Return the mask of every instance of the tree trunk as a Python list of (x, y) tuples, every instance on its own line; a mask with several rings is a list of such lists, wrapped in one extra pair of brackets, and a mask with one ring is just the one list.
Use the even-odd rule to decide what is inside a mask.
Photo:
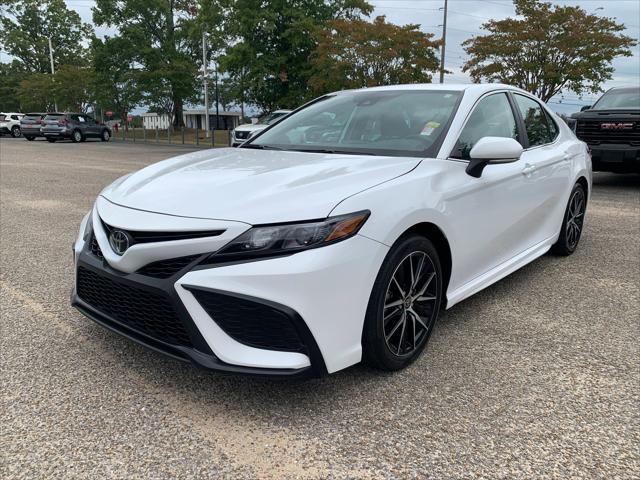
[(173, 109), (174, 113), (173, 126), (179, 128), (184, 126), (183, 111), (183, 100), (179, 96), (174, 94), (173, 99), (174, 108)]

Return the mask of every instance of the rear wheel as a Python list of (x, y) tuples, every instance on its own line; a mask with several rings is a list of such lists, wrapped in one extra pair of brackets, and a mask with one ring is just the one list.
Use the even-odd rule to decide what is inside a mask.
[(110, 137), (110, 134), (108, 130), (106, 129), (104, 129), (101, 134), (101, 139), (104, 143), (105, 142), (109, 141)]
[(441, 303), (442, 275), (438, 254), (433, 245), (428, 239), (418, 235), (410, 235), (400, 240), (392, 249), (385, 260), (374, 285), (367, 310), (363, 334), (364, 361), (377, 368), (390, 371), (404, 368), (418, 358), (428, 341), (437, 319)]
[(80, 142), (84, 140), (84, 137), (81, 131), (79, 130), (74, 130), (71, 137), (72, 141), (72, 142), (76, 143)]
[(35, 137), (31, 136), (25, 136), (26, 140), (31, 141), (33, 141)]
[(583, 186), (578, 183), (573, 187), (565, 213), (559, 238), (552, 248), (553, 252), (559, 255), (566, 256), (571, 255), (576, 249), (580, 240), (583, 227), (587, 201), (586, 192)]
[(19, 138), (21, 135), (21, 130), (19, 126), (13, 126), (11, 130), (11, 134), (13, 138)]

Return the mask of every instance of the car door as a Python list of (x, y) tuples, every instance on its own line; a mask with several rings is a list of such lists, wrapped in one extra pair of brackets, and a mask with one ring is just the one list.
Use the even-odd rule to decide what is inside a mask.
[(85, 117), (87, 124), (87, 131), (86, 135), (89, 136), (94, 137), (98, 137), (100, 134), (100, 127), (94, 119), (90, 116), (86, 115)]
[[(447, 188), (449, 192), (445, 209), (450, 212), (452, 233), (457, 247), (458, 265), (462, 266), (459, 281), (464, 283), (474, 279), (516, 256), (535, 244), (533, 237), (538, 228), (532, 224), (531, 213), (537, 210), (540, 198), (533, 185), (527, 178), (526, 162), (520, 159), (514, 162), (488, 165), (479, 178), (469, 176), (462, 170), (457, 172), (456, 177)], [(486, 95), (476, 103), (459, 135), (456, 145), (450, 155), (450, 159), (465, 162), (470, 159), (469, 153), (478, 140), (487, 136), (513, 138), (526, 146), (526, 140), (512, 102), (505, 91)]]
[(78, 126), (85, 137), (91, 136), (91, 132), (89, 124), (86, 116), (81, 114), (77, 114), (79, 115), (73, 115), (74, 121), (77, 122)]
[(543, 106), (536, 99), (514, 92), (512, 95), (527, 138), (527, 147), (521, 156), (521, 160), (528, 172), (525, 176), (526, 187), (536, 193), (537, 199), (535, 207), (529, 214), (532, 225), (536, 225), (536, 230), (531, 234), (533, 243), (541, 242), (554, 236), (559, 232), (561, 220), (563, 216), (567, 201), (566, 196), (571, 179), (570, 152), (571, 142), (561, 138), (558, 126)]

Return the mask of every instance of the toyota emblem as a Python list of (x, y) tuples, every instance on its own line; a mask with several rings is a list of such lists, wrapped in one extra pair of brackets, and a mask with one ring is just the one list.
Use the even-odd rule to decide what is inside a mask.
[(126, 232), (119, 230), (111, 230), (109, 237), (109, 243), (114, 252), (119, 255), (123, 255), (125, 251), (129, 248), (131, 242), (129, 236)]

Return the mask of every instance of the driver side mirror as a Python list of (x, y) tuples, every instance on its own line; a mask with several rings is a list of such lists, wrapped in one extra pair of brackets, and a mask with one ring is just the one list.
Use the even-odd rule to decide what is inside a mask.
[(496, 164), (511, 163), (517, 161), (522, 154), (523, 148), (519, 142), (512, 138), (487, 136), (480, 139), (470, 151), (470, 161), (466, 169), (466, 173), (476, 178), (480, 177), (485, 167), (490, 164)]

